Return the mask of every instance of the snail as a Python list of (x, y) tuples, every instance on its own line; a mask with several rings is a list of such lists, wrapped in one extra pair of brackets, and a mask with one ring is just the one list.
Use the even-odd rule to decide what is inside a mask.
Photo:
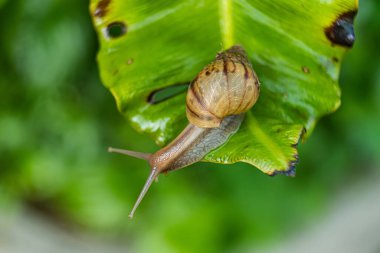
[(239, 128), (244, 118), (244, 113), (250, 109), (256, 102), (258, 98), (260, 89), (260, 84), (256, 74), (253, 69), (243, 48), (236, 45), (227, 50), (217, 54), (216, 59), (204, 68), (189, 85), (186, 101), (186, 114), (190, 124), (169, 144), (156, 152), (151, 154), (109, 147), (108, 152), (119, 153), (147, 160), (151, 168), (150, 174), (132, 210), (128, 217), (132, 218), (136, 210), (153, 182), (160, 173), (176, 170), (187, 166), (203, 159), (206, 154), (225, 143)]

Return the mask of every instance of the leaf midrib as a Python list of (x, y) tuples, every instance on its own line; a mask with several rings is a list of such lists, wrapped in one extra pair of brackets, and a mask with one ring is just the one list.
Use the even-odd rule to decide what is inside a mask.
[(226, 49), (234, 45), (234, 39), (233, 18), (233, 6), (232, 4), (233, 0), (219, 0), (219, 10), (221, 33), (223, 48)]

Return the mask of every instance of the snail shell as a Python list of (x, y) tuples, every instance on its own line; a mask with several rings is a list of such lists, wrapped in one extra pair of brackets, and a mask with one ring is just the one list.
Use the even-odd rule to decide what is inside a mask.
[(143, 153), (129, 150), (109, 148), (110, 152), (119, 153), (143, 159), (148, 161), (151, 168), (151, 172), (129, 216), (132, 217), (136, 209), (140, 203), (154, 180), (161, 173), (179, 169), (199, 161), (203, 159), (208, 153), (224, 144), (228, 139), (232, 135), (238, 130), (244, 117), (243, 113), (250, 109), (258, 99), (260, 87), (258, 79), (249, 62), (246, 54), (243, 48), (239, 46), (234, 46), (223, 52), (218, 54), (215, 60), (204, 68), (192, 82), (189, 87), (186, 102), (186, 110), (187, 116), (190, 122), (186, 128), (169, 144), (156, 152), (152, 154)]
[(190, 84), (186, 100), (186, 109), (187, 117), (191, 123), (199, 127), (206, 128), (211, 128), (218, 127), (223, 119), (227, 116), (244, 113), (252, 107), (258, 99), (260, 86), (258, 79), (251, 65), (243, 48), (239, 46), (234, 46), (223, 53), (218, 54), (215, 60), (210, 64), (206, 66)]

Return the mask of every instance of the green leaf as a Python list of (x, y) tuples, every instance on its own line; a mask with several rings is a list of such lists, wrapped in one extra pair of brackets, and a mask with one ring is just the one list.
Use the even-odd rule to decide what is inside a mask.
[(247, 115), (239, 131), (223, 146), (213, 151), (205, 157), (204, 161), (223, 163), (246, 162), (271, 175), (276, 173), (293, 174), (293, 169), (298, 159), (296, 146), (305, 131), (309, 135), (320, 117), (336, 110), (340, 103), (340, 90), (337, 82), (342, 56), (354, 42), (352, 23), (359, 4), (354, 0), (219, 0), (154, 1), (140, 0), (91, 0), (90, 9), (101, 45), (98, 57), (101, 75), (104, 84), (112, 93), (116, 100), (118, 108), (129, 120), (135, 129), (148, 134), (160, 145), (164, 145), (174, 138), (187, 124), (185, 113), (185, 89), (177, 91), (163, 90), (161, 96), (165, 97), (151, 104), (154, 92), (169, 87), (180, 87), (180, 84), (188, 84), (206, 64), (210, 63), (218, 52), (235, 44), (240, 44), (245, 48), (262, 85), (259, 101)]

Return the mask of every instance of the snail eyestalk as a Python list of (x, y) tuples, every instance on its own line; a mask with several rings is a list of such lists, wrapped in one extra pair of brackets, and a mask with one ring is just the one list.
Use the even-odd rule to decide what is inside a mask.
[(149, 189), (154, 180), (156, 179), (159, 174), (159, 172), (156, 167), (154, 167), (151, 172), (142, 190), (139, 195), (139, 196), (133, 207), (133, 208), (128, 216), (128, 217), (132, 219), (137, 208), (141, 202), (145, 195)]
[(126, 155), (134, 157), (141, 159), (146, 160), (148, 161), (151, 155), (152, 154), (139, 152), (129, 150), (121, 149), (110, 147), (108, 148), (108, 152), (115, 153), (123, 154)]

